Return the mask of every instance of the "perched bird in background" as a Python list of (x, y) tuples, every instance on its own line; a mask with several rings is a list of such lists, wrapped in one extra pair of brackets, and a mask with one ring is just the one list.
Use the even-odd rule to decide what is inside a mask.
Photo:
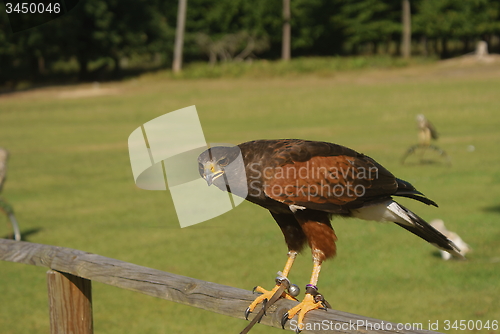
[(419, 131), (418, 137), (419, 139), (419, 144), (423, 146), (429, 146), (431, 142), (431, 139), (436, 140), (438, 139), (438, 135), (436, 130), (432, 123), (426, 119), (426, 117), (422, 114), (418, 114), (416, 117), (417, 122)]
[[(0, 197), (0, 211), (6, 214), (10, 221), (12, 225), (14, 232), (14, 239), (17, 241), (21, 241), (21, 233), (14, 212), (13, 207), (4, 199)], [(6, 179), (7, 169), (7, 162), (9, 155), (8, 151), (0, 146), (0, 194)]]
[[(288, 259), (281, 275), (285, 280), (288, 275), (297, 255), (307, 243), (312, 250), (313, 268), (303, 301), (286, 313), (282, 320), (282, 325), (298, 314), (298, 329), (302, 329), (305, 314), (311, 310), (325, 307), (324, 299), (318, 297), (317, 284), (323, 260), (335, 257), (337, 237), (330, 222), (332, 216), (343, 216), (383, 222), (393, 222), (437, 247), (458, 257), (462, 256), (459, 249), (447, 238), (410, 210), (393, 200), (392, 196), (408, 197), (429, 205), (437, 206), (435, 202), (426, 197), (408, 182), (398, 179), (386, 169), (371, 158), (346, 147), (326, 142), (291, 139), (281, 140), (259, 140), (246, 142), (234, 147), (212, 147), (198, 156), (199, 172), (209, 185), (214, 185), (220, 189), (243, 197), (247, 200), (268, 209), (282, 231), (288, 250)], [(258, 286), (257, 291), (262, 293), (245, 311), (246, 316), (253, 311), (258, 304), (269, 299), (278, 290), (280, 282), (270, 292)], [(244, 171), (229, 167), (239, 157), (243, 157)], [(284, 298), (295, 299), (291, 295), (284, 293)]]
[(405, 153), (402, 158), (401, 163), (404, 164), (407, 157), (416, 152), (420, 150), (420, 158), (422, 162), (424, 162), (423, 157), (425, 152), (430, 149), (436, 152), (441, 156), (446, 159), (447, 164), (451, 166), (451, 162), (445, 151), (436, 146), (431, 144), (432, 140), (438, 140), (438, 134), (434, 126), (426, 118), (423, 114), (418, 114), (416, 117), (418, 128), (418, 144), (411, 146)]
[(444, 260), (448, 260), (452, 258), (456, 258), (460, 259), (464, 257), (471, 249), (468, 244), (464, 242), (460, 236), (456, 233), (448, 230), (445, 226), (444, 221), (440, 219), (435, 219), (430, 222), (430, 225), (447, 237), (450, 240), (460, 249), (460, 253), (463, 257), (457, 257), (447, 252), (440, 250), (441, 255)]

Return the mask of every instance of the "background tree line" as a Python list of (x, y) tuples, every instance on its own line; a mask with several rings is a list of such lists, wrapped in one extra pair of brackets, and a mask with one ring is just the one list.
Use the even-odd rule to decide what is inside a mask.
[[(66, 72), (78, 71), (79, 79), (99, 79), (101, 74), (120, 76), (124, 68), (168, 67), (172, 61), (178, 1), (142, 0), (82, 0), (70, 13), (43, 25), (17, 33), (11, 33), (4, 5), (0, 2), (0, 85), (21, 79), (36, 80)], [(318, 56), (383, 54), (399, 56), (402, 33), (402, 0), (291, 0), (291, 56)], [(188, 0), (183, 56), (184, 62), (199, 61), (236, 61), (250, 58), (277, 59), (281, 56), (283, 17), (283, 0)], [(476, 41), (481, 40), (489, 41), (490, 51), (498, 50), (500, 31), (500, 0), (410, 0), (411, 16), (412, 54), (437, 55), (443, 58), (472, 51)]]

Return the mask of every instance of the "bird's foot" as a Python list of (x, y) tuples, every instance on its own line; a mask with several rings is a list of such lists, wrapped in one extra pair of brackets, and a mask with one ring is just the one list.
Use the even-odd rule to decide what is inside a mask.
[(319, 309), (327, 310), (331, 305), (324, 299), (322, 295), (317, 292), (317, 287), (308, 284), (306, 287), (306, 294), (302, 302), (297, 305), (284, 314), (281, 322), (283, 329), (287, 321), (291, 319), (298, 314), (297, 324), (296, 329), (297, 334), (304, 329), (304, 323), (303, 323), (306, 313), (312, 310)]
[[(264, 309), (270, 305), (268, 302), (272, 300), (274, 301), (281, 298), (298, 301), (295, 297), (299, 292), (299, 288), (295, 285), (290, 283), (286, 277), (282, 276), (278, 276), (276, 279), (276, 285), (273, 289), (269, 291), (257, 285), (253, 290), (253, 292), (261, 293), (248, 307), (245, 312), (245, 317), (248, 321), (249, 314), (253, 312), (258, 304), (262, 303)], [(283, 284), (289, 292), (283, 291), (280, 296), (276, 298), (275, 296), (278, 291)]]

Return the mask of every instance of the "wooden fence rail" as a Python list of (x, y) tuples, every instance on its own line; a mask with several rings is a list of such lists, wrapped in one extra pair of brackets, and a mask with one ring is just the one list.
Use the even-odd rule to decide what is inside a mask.
[[(52, 334), (70, 332), (86, 334), (92, 333), (92, 321), (90, 281), (94, 281), (207, 310), (232, 317), (244, 318), (244, 310), (256, 296), (249, 291), (161, 271), (74, 249), (4, 239), (0, 239), (0, 260), (50, 268), (48, 275), (51, 327)], [(327, 312), (319, 310), (308, 313), (306, 319), (307, 327), (302, 333), (327, 333), (324, 328), (337, 329), (343, 333), (436, 333), (425, 330), (401, 329), (399, 324), (329, 309)], [(260, 324), (281, 328), (280, 322), (281, 316), (298, 302), (286, 300), (279, 300), (269, 308)], [(238, 333), (241, 328), (235, 328), (233, 333)], [(289, 321), (286, 328), (291, 330)]]

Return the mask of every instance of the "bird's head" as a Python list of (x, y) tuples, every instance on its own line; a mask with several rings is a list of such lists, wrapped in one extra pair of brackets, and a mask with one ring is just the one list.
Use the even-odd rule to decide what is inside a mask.
[(425, 127), (425, 124), (427, 120), (426, 121), (426, 117), (422, 114), (418, 114), (416, 117), (417, 124), (421, 127)]
[(199, 168), (199, 172), (202, 178), (204, 178), (209, 186), (213, 184), (224, 190), (226, 183), (223, 176), (226, 174), (226, 167), (231, 163), (239, 156), (240, 152), (239, 148), (237, 147), (213, 147), (203, 152), (198, 158)]

